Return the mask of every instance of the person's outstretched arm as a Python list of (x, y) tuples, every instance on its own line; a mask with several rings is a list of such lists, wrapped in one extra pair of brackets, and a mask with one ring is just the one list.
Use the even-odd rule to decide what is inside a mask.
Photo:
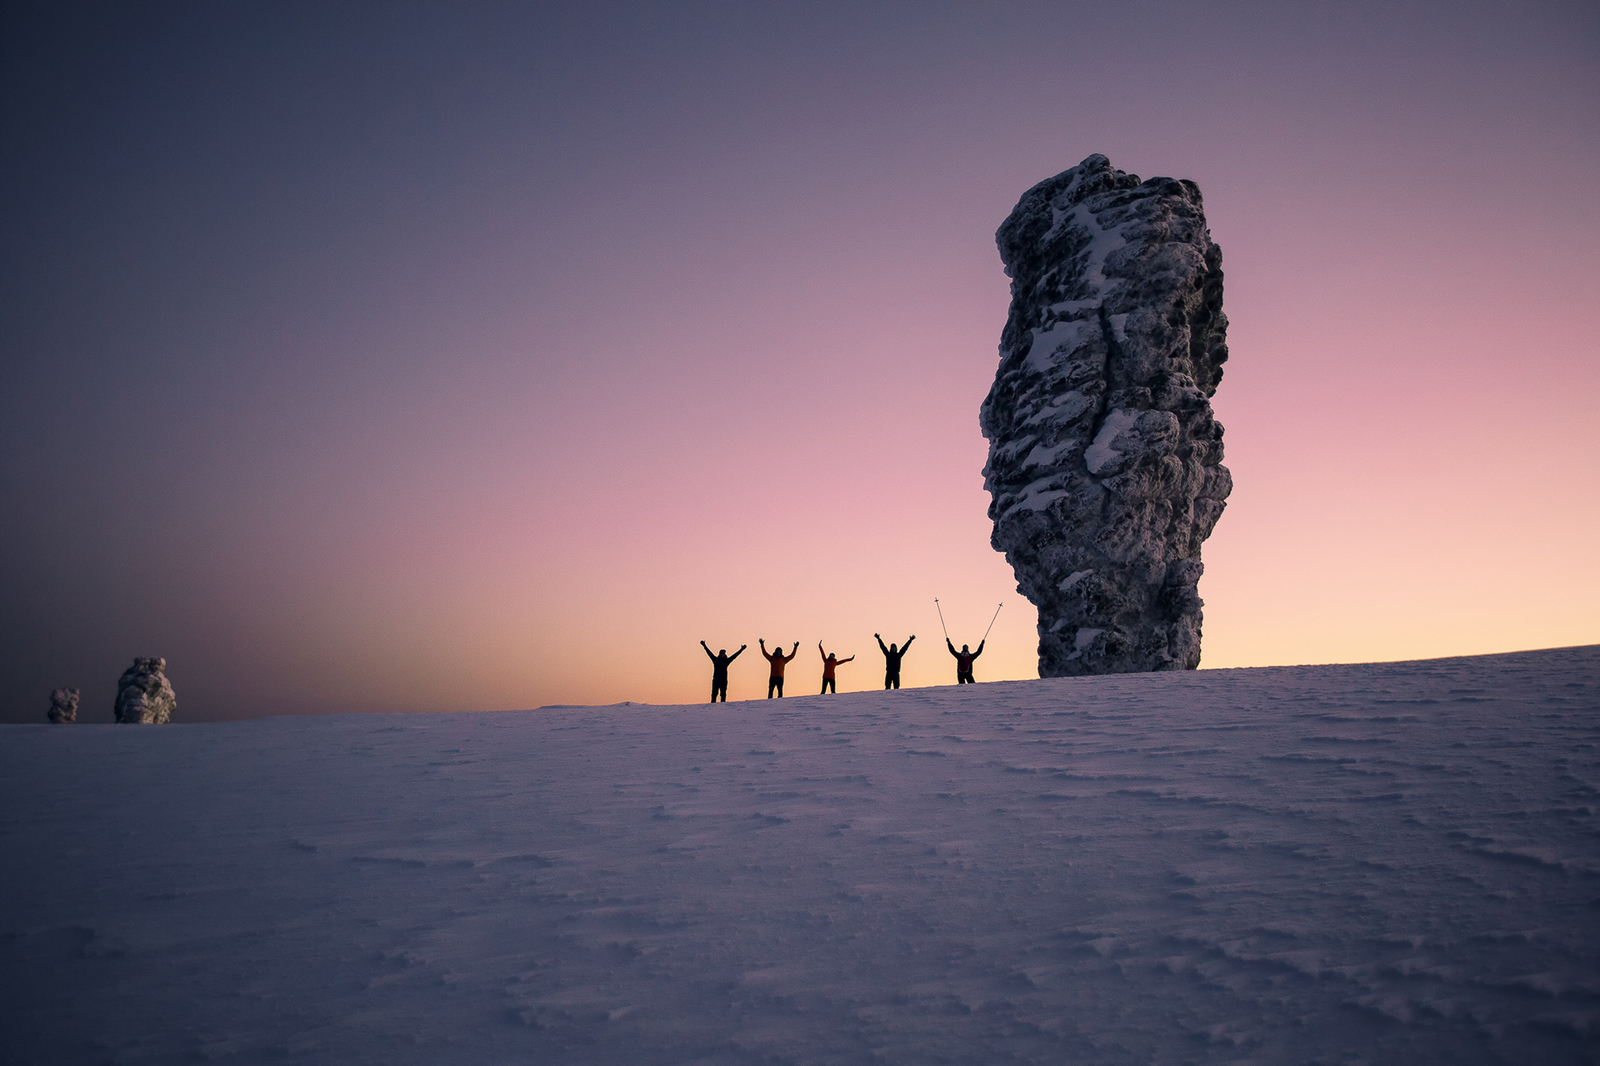
[(853, 660), (856, 657), (852, 656), (842, 660), (837, 660), (837, 664), (847, 663)]
[(764, 638), (757, 638), (761, 653), (769, 662), (772, 661), (772, 655), (765, 650)]
[(915, 635), (911, 635), (904, 643), (901, 648), (902, 653), (904, 653), (915, 639)]
[(877, 641), (881, 650), (886, 657), (888, 654), (888, 649), (882, 640), (880, 634), (875, 634), (875, 638)]
[(959, 654), (953, 646), (953, 642), (947, 637), (947, 647), (950, 653), (954, 656), (959, 656)]
[(710, 659), (711, 658), (715, 662), (715, 656), (709, 650), (709, 648), (702, 639), (700, 643), (703, 649)]
[(979, 647), (971, 654), (974, 659), (980, 655), (981, 655), (984, 647), (985, 641), (980, 641)]
[(820, 640), (818, 646), (819, 650), (819, 654), (822, 659), (826, 662), (826, 654), (821, 643)]
[(738, 658), (747, 647), (747, 645), (741, 645), (738, 651), (728, 658), (729, 663)]

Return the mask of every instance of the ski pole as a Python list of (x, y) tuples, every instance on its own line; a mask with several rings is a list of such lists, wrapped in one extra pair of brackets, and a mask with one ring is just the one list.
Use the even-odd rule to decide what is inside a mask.
[(988, 629), (986, 629), (983, 639), (985, 642), (989, 632), (992, 628), (994, 622), (997, 617), (1001, 607), (1003, 607), (1003, 601), (997, 607), (994, 618), (992, 617), (990, 625)]
[(936, 605), (936, 610), (938, 610), (941, 623), (941, 627), (948, 641), (948, 632), (942, 616), (942, 609), (939, 605), (939, 600), (935, 596), (934, 601)]

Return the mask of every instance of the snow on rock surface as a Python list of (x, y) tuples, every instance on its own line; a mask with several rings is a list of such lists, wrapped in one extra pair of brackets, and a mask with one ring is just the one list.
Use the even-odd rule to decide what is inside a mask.
[(137, 657), (131, 667), (125, 671), (119, 680), (114, 712), (115, 722), (123, 724), (166, 724), (175, 710), (175, 692), (164, 674), (165, 658)]
[(68, 724), (76, 722), (81, 690), (69, 688), (56, 688), (51, 695), (51, 705), (47, 715), (48, 721), (54, 724)]
[(1089, 155), (1081, 164), (1028, 190), (996, 235), (1013, 293), (995, 382), (980, 411), (980, 425), (991, 446), (984, 473), (991, 496), (992, 543), (1013, 565), (1019, 591), (1039, 608), (1039, 670), (1042, 677), (1195, 668), (1201, 649), (1200, 550), (1223, 510), (1232, 483), (1223, 459), (1222, 430), (1209, 407), (1227, 357), (1220, 248), (1210, 240), (1197, 185), (1168, 178), (1140, 179), (1112, 167), (1105, 155)]
[(681, 707), (570, 707), (492, 714), (288, 718), (143, 731), (0, 726), (0, 976), (6, 1062), (615, 1063), (1582, 1063), (1600, 1052), (1600, 647), (1408, 663), (1118, 675)]

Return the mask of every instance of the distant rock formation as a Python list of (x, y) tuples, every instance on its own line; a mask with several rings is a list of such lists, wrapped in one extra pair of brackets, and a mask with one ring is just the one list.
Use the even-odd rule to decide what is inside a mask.
[(1006, 552), (1022, 593), (1039, 609), (1039, 672), (1043, 677), (1195, 668), (1201, 651), (1200, 547), (1222, 513), (1232, 482), (1223, 460), (1222, 430), (1209, 406), (1227, 358), (1220, 249), (1211, 240), (1195, 182), (1156, 177), (1143, 182), (1097, 155), (1027, 191), (997, 233), (998, 248), (1011, 282), (1012, 300), (994, 384), (980, 411), (980, 426), (990, 445), (985, 474), (994, 549)]
[(175, 710), (175, 692), (164, 674), (165, 658), (139, 657), (119, 680), (115, 708), (116, 723), (147, 724), (166, 724)]
[(51, 706), (47, 716), (50, 722), (56, 724), (75, 723), (80, 699), (80, 690), (73, 688), (57, 688), (51, 693)]

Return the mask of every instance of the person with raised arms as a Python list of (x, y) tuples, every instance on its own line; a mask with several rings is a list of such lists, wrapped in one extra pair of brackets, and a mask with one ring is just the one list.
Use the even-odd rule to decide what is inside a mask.
[(719, 695), (724, 703), (727, 699), (728, 668), (732, 661), (738, 657), (748, 645), (742, 645), (731, 657), (724, 648), (713, 656), (703, 639), (700, 644), (713, 663), (713, 683), (711, 702), (717, 702)]
[(825, 652), (821, 641), (819, 640), (819, 651), (823, 659), (823, 673), (821, 694), (827, 694), (831, 688), (837, 694), (835, 672), (837, 666), (854, 660), (854, 656), (842, 660), (836, 659), (834, 654)]
[(771, 663), (767, 698), (771, 699), (775, 690), (779, 698), (783, 698), (784, 672), (785, 665), (796, 657), (798, 652), (798, 640), (794, 644), (792, 652), (786, 657), (778, 645), (770, 654), (765, 648), (764, 639), (757, 639), (762, 655)]
[(986, 641), (981, 641), (977, 651), (970, 651), (968, 645), (964, 644), (958, 653), (952, 643), (947, 636), (947, 646), (950, 652), (957, 660), (957, 684), (968, 683), (976, 683), (973, 674), (973, 662), (982, 652)]
[(914, 634), (907, 638), (903, 645), (897, 648), (893, 643), (885, 647), (880, 635), (875, 633), (874, 635), (885, 658), (886, 668), (885, 689), (898, 689), (900, 685), (900, 669), (903, 656), (915, 638)]

